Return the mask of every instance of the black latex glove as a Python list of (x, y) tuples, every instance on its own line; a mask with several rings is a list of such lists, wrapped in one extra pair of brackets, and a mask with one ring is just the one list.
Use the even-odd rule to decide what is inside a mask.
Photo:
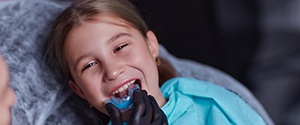
[[(167, 119), (165, 115), (161, 109), (159, 107), (156, 101), (153, 96), (149, 95), (146, 94), (148, 93), (144, 90), (135, 90), (133, 94), (133, 106), (131, 115), (129, 120), (128, 125), (168, 125)], [(106, 109), (110, 115), (111, 121), (113, 125), (122, 125), (123, 119), (122, 120), (122, 115), (119, 109), (114, 106), (113, 104), (109, 103), (107, 104), (106, 105)]]

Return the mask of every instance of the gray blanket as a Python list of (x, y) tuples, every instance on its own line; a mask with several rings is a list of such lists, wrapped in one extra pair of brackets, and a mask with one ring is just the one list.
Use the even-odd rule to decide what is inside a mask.
[[(86, 103), (78, 98), (67, 86), (65, 80), (58, 75), (59, 74), (50, 68), (45, 61), (44, 55), (46, 47), (47, 39), (51, 24), (59, 13), (65, 8), (63, 6), (47, 1), (25, 1), (13, 1), (0, 8), (0, 51), (3, 55), (9, 65), (11, 78), (11, 86), (15, 92), (17, 97), (17, 102), (13, 107), (13, 125), (33, 125), (54, 124), (71, 125), (100, 124), (99, 118), (103, 116), (94, 110), (88, 107)], [(160, 46), (160, 56), (165, 58), (170, 61), (177, 71), (178, 76), (192, 77), (211, 82), (224, 87), (236, 93), (242, 98), (260, 114), (264, 118), (267, 123), (272, 124), (272, 122), (262, 106), (256, 99), (251, 92), (234, 79), (226, 74), (218, 70), (200, 63), (174, 57), (162, 46)]]

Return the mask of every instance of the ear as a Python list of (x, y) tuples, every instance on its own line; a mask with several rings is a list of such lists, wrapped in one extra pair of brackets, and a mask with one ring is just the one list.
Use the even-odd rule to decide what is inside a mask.
[(87, 100), (86, 99), (86, 96), (85, 95), (79, 86), (71, 80), (69, 80), (68, 83), (69, 86), (73, 91), (74, 92), (83, 99)]
[(149, 30), (149, 32), (148, 30), (146, 34), (147, 38), (147, 43), (150, 51), (153, 57), (158, 57), (159, 53), (159, 48), (158, 41), (155, 35), (152, 31)]

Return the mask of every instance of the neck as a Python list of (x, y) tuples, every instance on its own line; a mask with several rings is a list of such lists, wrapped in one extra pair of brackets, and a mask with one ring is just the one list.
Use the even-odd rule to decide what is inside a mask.
[(159, 96), (156, 97), (158, 98), (155, 98), (160, 108), (162, 108), (166, 102), (166, 100), (160, 91)]

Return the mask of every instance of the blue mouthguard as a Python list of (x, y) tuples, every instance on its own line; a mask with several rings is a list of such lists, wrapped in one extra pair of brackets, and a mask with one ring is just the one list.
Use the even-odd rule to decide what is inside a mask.
[(119, 98), (113, 97), (112, 98), (105, 101), (106, 105), (108, 103), (111, 103), (117, 107), (122, 112), (126, 111), (132, 108), (133, 104), (133, 94), (134, 90), (140, 89), (138, 85), (136, 83), (135, 87), (131, 88), (129, 88), (129, 90), (128, 95), (124, 96), (123, 98)]

